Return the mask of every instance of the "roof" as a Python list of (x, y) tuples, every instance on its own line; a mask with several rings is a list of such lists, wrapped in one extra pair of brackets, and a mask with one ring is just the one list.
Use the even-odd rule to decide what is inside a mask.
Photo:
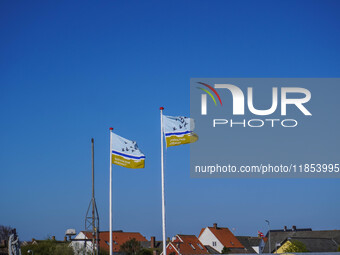
[(249, 253), (256, 253), (256, 251), (251, 247), (260, 246), (260, 241), (261, 243), (262, 238), (258, 237), (244, 236), (236, 236), (236, 237), (241, 243)]
[(219, 254), (219, 252), (209, 245), (205, 245), (205, 248), (208, 250), (209, 254)]
[[(335, 242), (340, 244), (340, 230), (331, 230), (315, 231), (307, 230), (305, 231), (302, 230), (298, 231), (270, 231), (270, 236), (271, 250), (274, 251), (276, 247), (275, 248), (276, 243), (282, 243), (285, 239), (290, 238), (292, 239), (297, 238), (324, 238), (333, 239)], [(263, 252), (264, 253), (268, 253), (269, 247), (269, 242), (266, 242)]]
[[(163, 250), (163, 242), (161, 241), (155, 241), (155, 247), (153, 248), (158, 249), (161, 251)], [(151, 248), (151, 241), (142, 241), (141, 244), (142, 247), (145, 248)]]
[(46, 242), (51, 242), (61, 244), (65, 243), (69, 243), (71, 241), (66, 240), (62, 241), (56, 240), (51, 239), (41, 240), (32, 239), (32, 241), (24, 241), (20, 244), (23, 246), (31, 245), (35, 245)]
[[(227, 248), (244, 248), (244, 247), (241, 243), (233, 234), (228, 228), (214, 227), (207, 227), (213, 234), (222, 244), (224, 246)], [(200, 233), (200, 237), (204, 230), (204, 229), (202, 229)]]
[[(297, 228), (293, 230), (294, 229), (288, 229), (288, 227), (285, 231), (285, 229), (275, 229), (277, 230), (273, 229), (269, 231), (272, 233), (277, 232), (294, 232), (305, 231), (303, 232), (308, 231), (312, 231), (312, 228)], [(266, 237), (268, 237), (268, 233), (267, 231)]]
[(207, 249), (199, 240), (195, 235), (185, 235), (179, 234), (181, 235), (176, 235), (176, 239), (170, 243), (170, 244), (178, 250), (180, 250), (180, 254), (207, 254), (209, 253)]
[[(120, 248), (121, 245), (130, 240), (135, 239), (140, 242), (145, 242), (148, 240), (138, 232), (128, 232), (118, 231), (114, 231), (112, 232), (113, 246), (113, 252), (119, 252)], [(103, 232), (99, 232), (99, 237), (100, 241), (99, 244), (100, 248), (104, 249), (105, 250), (109, 250), (110, 231), (104, 231)], [(83, 232), (88, 239), (92, 239), (92, 233), (88, 232)]]
[(287, 238), (282, 244), (288, 241), (293, 241), (295, 240), (301, 242), (305, 245), (308, 252), (336, 252), (338, 248), (339, 244), (333, 239), (325, 238)]

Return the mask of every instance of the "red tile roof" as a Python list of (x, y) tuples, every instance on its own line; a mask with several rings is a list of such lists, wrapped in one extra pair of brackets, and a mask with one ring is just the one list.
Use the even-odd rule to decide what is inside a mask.
[[(217, 228), (213, 227), (207, 227), (222, 244), (224, 246), (227, 248), (244, 248), (244, 247), (240, 242), (233, 234), (228, 228), (224, 228), (218, 227)], [(206, 228), (203, 228), (200, 233), (200, 237), (201, 235), (205, 229)]]
[[(173, 253), (174, 251), (177, 255), (178, 253), (178, 248), (179, 250), (180, 254), (186, 255), (193, 254), (206, 254), (210, 253), (208, 251), (195, 235), (177, 235), (175, 240), (167, 245), (167, 254)], [(176, 249), (173, 248), (175, 247)]]
[[(112, 233), (113, 245), (113, 252), (117, 252), (120, 250), (120, 246), (127, 241), (132, 240), (130, 239), (135, 239), (140, 242), (145, 241), (147, 241), (147, 239), (139, 233), (137, 232), (131, 232), (113, 231)], [(109, 247), (110, 233), (109, 231), (99, 232), (99, 237), (100, 241), (99, 244), (100, 248), (109, 251)], [(87, 238), (92, 239), (92, 233), (88, 232), (83, 232), (86, 236)]]

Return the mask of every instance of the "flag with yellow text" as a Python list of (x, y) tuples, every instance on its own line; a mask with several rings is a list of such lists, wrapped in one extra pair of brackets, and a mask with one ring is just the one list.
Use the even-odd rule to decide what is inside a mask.
[(123, 167), (130, 168), (144, 168), (145, 164), (145, 156), (140, 150), (136, 142), (124, 138), (112, 132), (111, 133), (111, 142), (112, 164), (115, 164)]
[(198, 140), (198, 136), (194, 133), (193, 134), (194, 124), (194, 120), (190, 118), (186, 117), (178, 116), (180, 117), (167, 116), (163, 115), (163, 126), (166, 143), (167, 147), (196, 142)]

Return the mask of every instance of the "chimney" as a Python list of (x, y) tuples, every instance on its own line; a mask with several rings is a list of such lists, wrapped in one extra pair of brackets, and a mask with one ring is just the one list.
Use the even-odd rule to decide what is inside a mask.
[(217, 223), (214, 223), (213, 226), (216, 230), (217, 228)]
[(168, 236), (166, 242), (169, 243), (170, 242), (170, 238)]
[(34, 240), (36, 239), (32, 238), (32, 242), (36, 241)]
[(64, 242), (67, 242), (67, 237), (65, 235), (64, 240)]
[(54, 235), (53, 237), (52, 235), (52, 241), (55, 241), (56, 240)]
[(153, 248), (151, 249), (155, 248), (155, 236), (151, 236), (150, 243), (150, 248)]
[(287, 231), (287, 226), (284, 226), (284, 231)]
[(296, 226), (294, 224), (292, 227), (292, 231), (296, 231)]

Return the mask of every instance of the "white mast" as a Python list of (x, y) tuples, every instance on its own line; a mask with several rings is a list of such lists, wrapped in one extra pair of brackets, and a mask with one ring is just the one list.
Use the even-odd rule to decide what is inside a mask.
[(112, 255), (112, 133), (113, 129), (111, 126), (110, 131), (110, 168), (109, 193), (109, 226), (110, 236), (109, 245), (110, 250), (109, 254)]
[(160, 107), (160, 111), (161, 127), (161, 174), (162, 192), (162, 225), (163, 243), (163, 255), (166, 255), (166, 232), (165, 213), (165, 202), (164, 175), (164, 159), (163, 152), (164, 154), (163, 145), (163, 112), (164, 108), (162, 107)]

